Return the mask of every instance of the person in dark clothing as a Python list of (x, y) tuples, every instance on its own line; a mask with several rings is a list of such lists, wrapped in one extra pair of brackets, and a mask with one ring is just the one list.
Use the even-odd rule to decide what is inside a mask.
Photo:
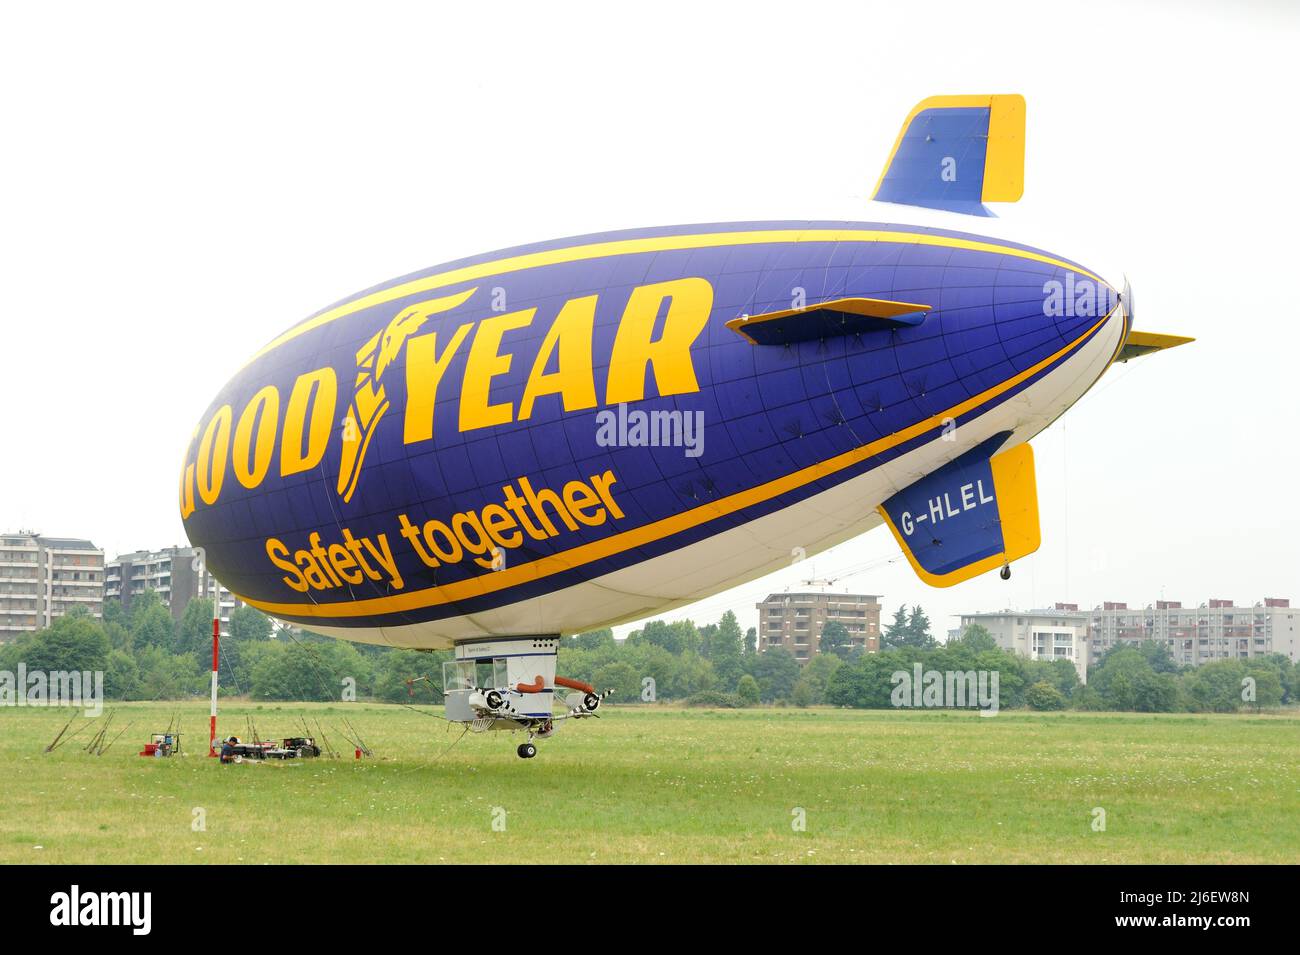
[(219, 756), (219, 760), (222, 764), (235, 762), (236, 757), (236, 745), (239, 741), (237, 737), (232, 736), (223, 741)]

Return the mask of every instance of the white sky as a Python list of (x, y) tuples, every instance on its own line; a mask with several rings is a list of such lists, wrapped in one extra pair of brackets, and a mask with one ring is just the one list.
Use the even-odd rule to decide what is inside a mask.
[(958, 3), (824, 4), (803, 0), (776, 4), (334, 5), (32, 4), (0, 11), (0, 269), (5, 451), (0, 467), (0, 528), (89, 537), (109, 553), (185, 542), (174, 499), (180, 458), (195, 421), (224, 382), (268, 339), (318, 308), (377, 282), (453, 258), (533, 240), (606, 229), (715, 220), (908, 217), (865, 201), (907, 110), (931, 93), (1022, 92), (1029, 102), (1026, 198), (966, 227), (1039, 245), (1134, 284), (1139, 328), (1197, 336), (1197, 344), (1116, 368), (1058, 424), (1035, 440), (1045, 544), (1003, 583), (995, 574), (940, 592), (918, 582), (884, 528), (796, 567), (675, 614), (709, 622), (729, 607), (752, 626), (755, 601), (770, 591), (867, 566), (840, 585), (927, 607), (940, 634), (965, 610), (1105, 600), (1300, 598), (1296, 349), (1300, 333), (1289, 286), (1297, 280), (1297, 5)]

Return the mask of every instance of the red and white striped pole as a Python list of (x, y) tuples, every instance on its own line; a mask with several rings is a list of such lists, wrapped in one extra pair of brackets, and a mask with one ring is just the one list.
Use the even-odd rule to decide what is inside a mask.
[(210, 714), (210, 738), (209, 757), (216, 757), (218, 753), (216, 742), (218, 678), (219, 642), (220, 633), (219, 600), (219, 588), (213, 586), (214, 593), (213, 600), (214, 604), (212, 626), (212, 664)]

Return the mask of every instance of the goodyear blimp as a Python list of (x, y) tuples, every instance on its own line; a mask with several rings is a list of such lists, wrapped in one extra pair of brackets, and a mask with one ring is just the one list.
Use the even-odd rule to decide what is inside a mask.
[[(274, 616), (349, 640), (421, 649), (457, 647), (447, 679), (449, 716), (527, 729), (546, 736), (555, 689), (571, 687), (569, 715), (589, 714), (600, 701), (596, 689), (555, 675), (557, 636), (642, 617), (714, 594), (886, 524), (923, 581), (944, 587), (1009, 565), (1039, 547), (1039, 532), (1031, 438), (1071, 407), (1115, 361), (1190, 340), (1134, 331), (1131, 294), (1078, 262), (1042, 249), (956, 230), (891, 222), (745, 222), (641, 229), (546, 242), (462, 259), (379, 285), (321, 311), (272, 339), (225, 387), (201, 418), (184, 458), (179, 500), (186, 531), (217, 577), (244, 601)], [(1021, 198), (1026, 105), (1016, 94), (927, 98), (906, 119), (872, 198), (966, 217), (988, 215), (986, 203)]]

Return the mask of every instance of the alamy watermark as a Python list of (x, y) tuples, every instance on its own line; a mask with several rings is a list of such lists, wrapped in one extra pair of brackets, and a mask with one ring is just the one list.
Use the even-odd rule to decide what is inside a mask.
[(900, 708), (978, 708), (980, 717), (996, 716), (999, 706), (999, 672), (995, 670), (948, 671), (924, 670), (921, 663), (915, 663), (912, 672), (900, 670), (891, 674), (891, 705)]
[(626, 403), (619, 403), (615, 409), (606, 409), (597, 413), (597, 445), (601, 447), (684, 447), (686, 457), (695, 458), (702, 456), (704, 448), (704, 412), (700, 410), (629, 410)]
[(1043, 311), (1047, 317), (1100, 317), (1100, 310), (1107, 308), (1108, 300), (1103, 294), (1097, 283), (1089, 279), (1076, 279), (1072, 272), (1067, 274), (1064, 282), (1055, 279), (1046, 281), (1042, 288), (1044, 296)]
[(50, 896), (51, 909), (49, 917), (50, 925), (58, 927), (99, 926), (118, 926), (129, 927), (135, 936), (149, 935), (151, 928), (152, 893), (148, 891), (95, 892), (82, 890), (74, 883), (67, 892), (56, 892)]
[(97, 717), (103, 713), (104, 689), (104, 671), (58, 671), (28, 670), (25, 663), (19, 662), (17, 673), (0, 669), (0, 706), (54, 707), (63, 706), (84, 707), (86, 717)]

